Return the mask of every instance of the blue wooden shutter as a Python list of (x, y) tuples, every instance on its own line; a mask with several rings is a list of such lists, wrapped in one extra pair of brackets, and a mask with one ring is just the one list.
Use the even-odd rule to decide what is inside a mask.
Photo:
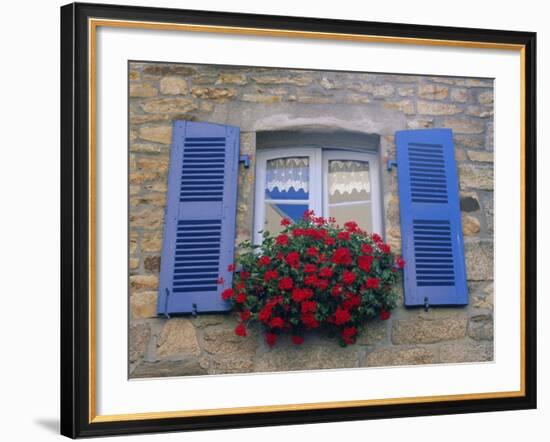
[(468, 300), (457, 173), (451, 129), (429, 129), (421, 130), (400, 131), (396, 133), (397, 161), (403, 255), (406, 262), (404, 273), (405, 306), (430, 305), (466, 305)]
[[(224, 311), (231, 306), (220, 298), (221, 290), (231, 285), (232, 273), (226, 269), (233, 262), (234, 252), (239, 145), (239, 128), (202, 122), (174, 121), (173, 129), (165, 221), (158, 303), (158, 314), (164, 314)], [(217, 284), (218, 278), (225, 278), (224, 286)]]

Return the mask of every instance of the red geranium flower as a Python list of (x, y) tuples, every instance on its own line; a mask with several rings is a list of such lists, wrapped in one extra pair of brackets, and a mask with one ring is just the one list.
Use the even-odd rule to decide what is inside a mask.
[(272, 313), (272, 307), (267, 305), (259, 312), (258, 317), (258, 319), (263, 322), (267, 322), (270, 318)]
[(337, 237), (341, 240), (349, 240), (350, 238), (350, 233), (346, 231), (342, 231), (338, 233)]
[(288, 290), (292, 289), (293, 285), (293, 280), (289, 277), (284, 277), (279, 280), (279, 282), (278, 287), (282, 290)]
[(391, 251), (391, 247), (387, 244), (379, 244), (379, 247), (382, 252), (386, 254), (389, 254)]
[(275, 345), (277, 339), (277, 335), (274, 333), (266, 333), (265, 338), (266, 343), (271, 347)]
[(347, 265), (351, 264), (352, 260), (349, 249), (345, 247), (338, 247), (340, 248), (336, 249), (332, 257), (332, 262), (338, 264)]
[(315, 301), (303, 301), (301, 305), (301, 312), (302, 314), (311, 313), (315, 313), (315, 312), (317, 308), (317, 302)]
[(328, 287), (329, 281), (325, 279), (317, 279), (317, 283), (316, 285), (318, 289), (322, 290), (326, 290)]
[(312, 256), (317, 256), (319, 252), (317, 248), (313, 247), (308, 247), (306, 251), (307, 255)]
[(342, 305), (343, 305), (344, 309), (349, 310), (359, 306), (361, 303), (361, 299), (358, 295), (352, 294), (347, 294), (345, 300)]
[(285, 234), (281, 234), (276, 237), (276, 244), (285, 246), (287, 245), (289, 241), (289, 237)]
[(361, 249), (363, 253), (367, 254), (371, 254), (373, 251), (373, 249), (371, 245), (369, 244), (362, 244)]
[(318, 279), (316, 275), (314, 274), (310, 274), (304, 278), (304, 283), (307, 285), (312, 286), (316, 286), (318, 283)]
[(288, 253), (285, 258), (286, 263), (290, 266), (294, 268), (298, 267), (299, 266), (300, 258), (300, 254), (294, 251), (289, 253)]
[(368, 272), (370, 271), (373, 260), (373, 256), (368, 255), (366, 256), (360, 256), (358, 259), (358, 267), (363, 270), (363, 271)]
[(327, 246), (331, 246), (335, 244), (336, 240), (335, 239), (331, 237), (326, 237), (324, 241)]
[(303, 236), (304, 234), (304, 230), (300, 228), (296, 228), (292, 231), (292, 235), (295, 237)]
[(383, 308), (380, 312), (380, 319), (382, 320), (386, 320), (390, 318), (391, 314), (390, 312), (384, 309)]
[(319, 275), (320, 277), (329, 278), (332, 276), (333, 272), (331, 268), (329, 267), (324, 267), (319, 270)]
[(246, 294), (242, 292), (238, 293), (235, 299), (235, 302), (239, 303), (243, 304), (242, 303), (246, 302)]
[(397, 257), (396, 260), (396, 264), (398, 268), (403, 269), (405, 265), (405, 260), (401, 257)]
[(222, 277), (219, 277), (216, 282), (216, 284), (221, 285), (223, 285), (225, 281), (226, 280)]
[(250, 310), (244, 310), (240, 312), (240, 317), (241, 321), (246, 321), (251, 318), (251, 314)]
[(319, 323), (315, 317), (313, 313), (305, 313), (307, 314), (302, 314), (301, 317), (302, 323), (307, 327), (305, 328), (312, 329), (317, 328), (319, 327)]
[(258, 264), (261, 266), (268, 266), (271, 262), (271, 261), (270, 257), (263, 255), (265, 256), (261, 256), (258, 260)]
[(227, 288), (222, 292), (221, 296), (223, 300), (227, 300), (233, 297), (234, 295), (234, 290), (231, 288)]
[(313, 265), (315, 264), (311, 264), (307, 263), (309, 264), (305, 264), (303, 270), (304, 273), (313, 273), (317, 272), (317, 266)]
[(295, 345), (299, 345), (303, 344), (304, 340), (305, 339), (301, 336), (293, 335), (291, 339), (292, 339), (292, 341)]
[(370, 277), (367, 279), (366, 286), (369, 289), (375, 289), (379, 288), (379, 280), (378, 278)]
[(234, 331), (237, 336), (245, 337), (247, 334), (246, 328), (244, 324), (240, 323), (235, 327)]
[(227, 269), (229, 272), (233, 272), (235, 269), (235, 265), (233, 264), (229, 264), (227, 268)]
[(282, 318), (278, 317), (275, 317), (271, 319), (270, 323), (270, 327), (273, 328), (283, 328), (284, 326), (284, 322)]
[(356, 232), (358, 229), (358, 225), (356, 222), (352, 221), (347, 221), (349, 222), (344, 223), (344, 227), (350, 232)]
[(343, 341), (347, 344), (351, 344), (354, 343), (356, 334), (357, 334), (357, 328), (353, 326), (351, 327), (347, 327), (343, 329), (341, 333)]
[(334, 315), (334, 320), (335, 324), (340, 325), (349, 322), (351, 318), (351, 316), (348, 310), (342, 309), (338, 306)]
[(269, 270), (265, 272), (264, 276), (264, 280), (265, 282), (269, 282), (270, 280), (278, 278), (279, 275), (277, 270)]
[(374, 242), (378, 243), (382, 242), (382, 238), (376, 233), (373, 233), (371, 236)]
[(313, 296), (313, 292), (311, 289), (307, 288), (294, 288), (292, 292), (292, 300), (296, 302), (301, 302), (312, 297)]
[(291, 221), (287, 218), (283, 218), (280, 223), (281, 226), (287, 226), (291, 224)]
[(337, 297), (341, 295), (343, 291), (343, 287), (341, 285), (337, 284), (335, 285), (334, 285), (331, 291), (331, 293), (332, 295)]
[(353, 283), (354, 282), (356, 278), (356, 274), (354, 272), (348, 271), (347, 270), (343, 272), (343, 274), (342, 278), (344, 283), (349, 285)]

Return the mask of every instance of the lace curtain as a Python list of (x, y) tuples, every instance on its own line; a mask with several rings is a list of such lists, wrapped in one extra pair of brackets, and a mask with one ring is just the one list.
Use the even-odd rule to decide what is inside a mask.
[(341, 160), (331, 160), (329, 164), (328, 190), (330, 195), (335, 195), (337, 192), (341, 194), (356, 192), (360, 193), (363, 192), (370, 193), (369, 163), (361, 161)]
[(288, 192), (292, 188), (296, 191), (302, 190), (307, 194), (309, 191), (309, 158), (305, 157), (290, 157), (271, 160), (267, 161), (266, 172), (266, 189), (270, 192), (277, 188), (281, 192)]
[[(266, 170), (266, 189), (270, 192), (277, 190), (280, 192), (290, 192), (292, 189), (297, 192), (301, 190), (307, 194), (309, 191), (309, 158), (305, 157), (286, 157), (267, 161)], [(330, 195), (358, 192), (359, 193), (363, 192), (370, 193), (370, 187), (369, 166), (368, 162), (347, 160), (330, 160), (329, 165), (328, 190)]]

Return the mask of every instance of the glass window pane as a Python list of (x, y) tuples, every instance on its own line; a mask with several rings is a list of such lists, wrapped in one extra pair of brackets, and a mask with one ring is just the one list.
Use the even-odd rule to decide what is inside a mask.
[(360, 201), (369, 201), (371, 196), (370, 176), (369, 169), (369, 163), (365, 161), (345, 160), (330, 160), (328, 168), (328, 192), (329, 204), (336, 203)]
[(355, 221), (360, 228), (368, 232), (372, 232), (372, 211), (371, 202), (366, 203), (352, 204), (346, 204), (329, 206), (329, 217), (333, 217), (336, 219), (336, 223), (342, 227), (346, 221)]
[(269, 231), (272, 235), (277, 235), (283, 229), (280, 223), (283, 218), (287, 218), (293, 221), (297, 221), (303, 218), (303, 214), (308, 208), (308, 204), (295, 204), (267, 203), (266, 206), (264, 231), (265, 230)]
[(271, 199), (280, 199), (307, 200), (309, 197), (309, 157), (286, 157), (269, 160), (267, 161), (266, 170), (266, 198)]

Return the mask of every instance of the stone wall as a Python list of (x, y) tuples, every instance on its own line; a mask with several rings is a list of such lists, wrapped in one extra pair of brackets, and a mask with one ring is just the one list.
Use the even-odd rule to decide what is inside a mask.
[[(129, 67), (130, 169), (130, 238), (129, 279), (130, 291), (129, 360), (131, 377), (188, 375), (266, 371), (487, 361), (493, 358), (493, 81), (484, 79), (332, 72), (151, 63), (131, 63)], [(381, 164), (395, 157), (394, 134), (396, 130), (438, 127), (453, 129), (460, 184), (462, 217), (468, 279), (469, 305), (464, 308), (405, 309), (401, 302), (388, 321), (371, 323), (355, 345), (343, 349), (334, 341), (312, 334), (302, 346), (296, 347), (287, 339), (281, 339), (273, 349), (267, 347), (258, 328), (252, 328), (251, 335), (243, 339), (232, 334), (237, 321), (232, 314), (205, 314), (195, 318), (185, 317), (166, 319), (155, 315), (171, 132), (171, 121), (181, 119), (236, 125), (241, 128), (241, 153), (252, 155), (251, 168), (241, 168), (238, 186), (237, 241), (251, 238), (254, 203), (254, 155), (256, 151), (256, 135), (259, 131), (282, 130), (306, 131), (312, 128), (334, 131), (352, 131), (379, 135)], [(401, 250), (396, 170), (388, 172), (382, 167), (385, 220), (385, 238), (396, 252)]]

